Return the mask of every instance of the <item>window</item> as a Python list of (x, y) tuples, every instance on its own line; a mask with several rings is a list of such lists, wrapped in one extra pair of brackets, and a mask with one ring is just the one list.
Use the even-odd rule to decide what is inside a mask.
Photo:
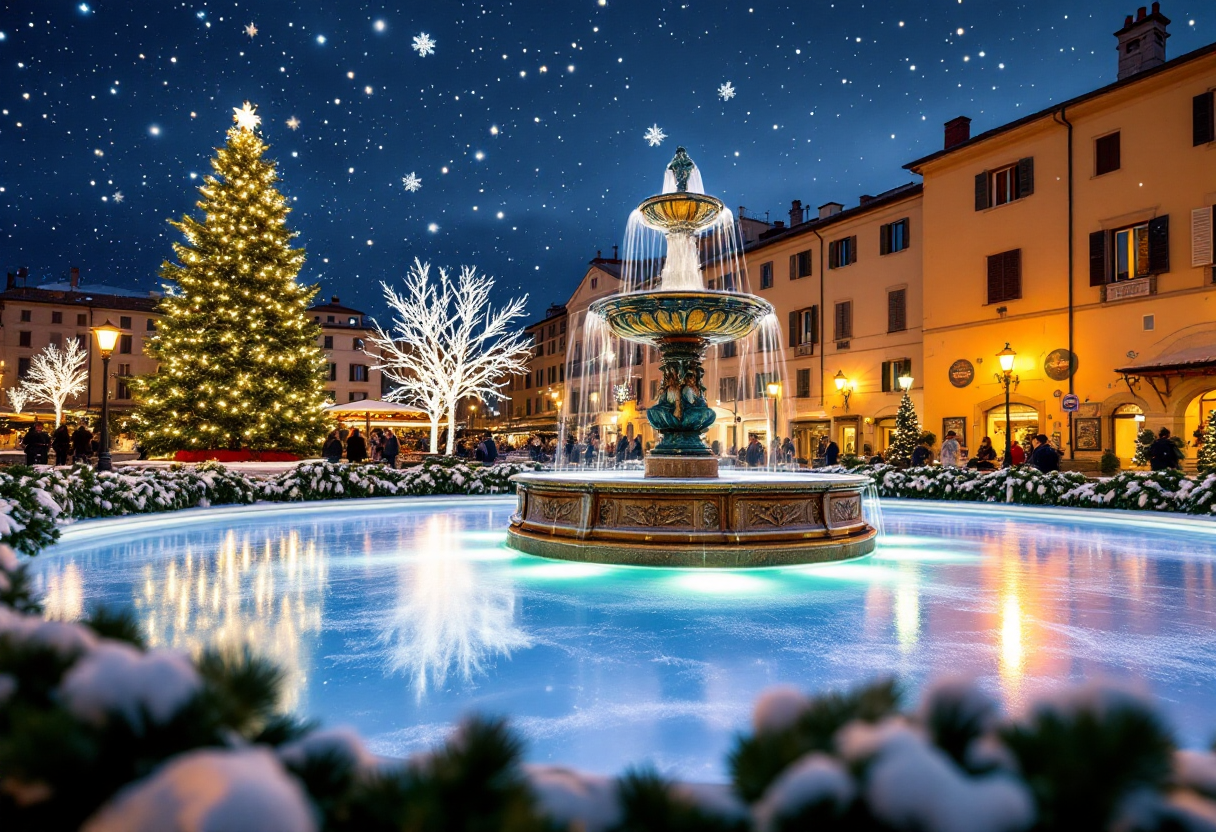
[(987, 257), (987, 304), (993, 304), (1021, 298), (1021, 253), (1020, 248)]
[(335, 323), (335, 316), (331, 315), (327, 317), (327, 323)]
[(906, 358), (883, 362), (881, 367), (883, 392), (901, 392), (898, 380), (901, 375), (912, 375), (912, 360)]
[(759, 399), (768, 397), (767, 385), (778, 381), (778, 374), (775, 372), (759, 372), (755, 374), (754, 398)]
[(117, 379), (115, 399), (126, 400), (131, 398), (130, 391), (130, 386), (127, 380), (132, 374), (130, 363), (119, 363), (117, 373), (118, 379)]
[(32, 347), (32, 333), (29, 331), (19, 331), (19, 347)]
[(1095, 140), (1095, 175), (1099, 176), (1119, 170), (1121, 166), (1121, 146), (1120, 133), (1116, 132)]
[(532, 378), (531, 374), (526, 374), (524, 377), (524, 390), (531, 389), (532, 383)]
[(337, 381), (338, 375), (338, 365), (335, 363), (328, 363), (328, 381)]
[(550, 366), (548, 369), (548, 378), (549, 384), (553, 384), (557, 383), (556, 370), (556, 366)]
[(123, 329), (132, 329), (132, 320), (130, 316), (120, 316), (120, 322), (119, 326)]
[(57, 332), (51, 332), (48, 339), (49, 344), (58, 347), (62, 346), (62, 334)]
[(836, 269), (844, 267), (856, 262), (857, 256), (857, 236), (852, 236), (838, 240), (829, 243), (828, 264), (828, 269)]
[(1034, 172), (1033, 157), (1029, 157), (1007, 166), (977, 174), (975, 180), (975, 210), (980, 211), (993, 207), (1006, 204), (1032, 195), (1034, 190)]
[(537, 387), (541, 386), (544, 382), (544, 372), (543, 368), (537, 368), (535, 371), (535, 383)]
[(1193, 98), (1193, 145), (1198, 146), (1210, 143), (1216, 139), (1216, 121), (1214, 121), (1214, 93), (1210, 90)]
[(354, 338), (352, 341), (352, 349), (356, 351), (361, 351), (365, 349), (365, 344), (364, 339), (360, 338)]
[(723, 376), (719, 378), (718, 402), (733, 402), (737, 400), (738, 392), (738, 378), (734, 376)]
[(348, 395), (348, 401), (350, 402), (365, 401), (368, 397), (368, 393), (360, 391), (361, 392), (350, 392)]
[(880, 229), (880, 256), (904, 250), (909, 247), (909, 219), (905, 218), (893, 223), (882, 225)]
[(1213, 243), (1214, 210), (1210, 205), (1191, 211), (1192, 267), (1212, 266), (1214, 260)]
[(1114, 282), (1132, 280), (1170, 271), (1169, 244), (1169, 216), (1165, 215), (1146, 222), (1115, 230), (1093, 232), (1090, 236), (1090, 286), (1100, 286)]
[(332, 403), (336, 403), (336, 391), (331, 389), (325, 391), (325, 396), (328, 401)]
[(577, 415), (580, 411), (580, 390), (575, 390), (570, 393), (570, 412)]
[(354, 382), (368, 382), (368, 369), (367, 365), (357, 364), (351, 364), (349, 370), (349, 381)]
[(790, 262), (789, 271), (791, 280), (804, 278), (812, 275), (812, 250), (806, 250), (790, 256)]
[(83, 313), (77, 314), (77, 326), (87, 326), (88, 322), (87, 318), (87, 314)]
[(560, 326), (559, 330), (561, 334), (565, 334), (567, 330), (567, 322), (564, 320), (560, 322)]
[(796, 398), (809, 398), (811, 395), (811, 371), (808, 367), (796, 370)]
[(843, 301), (835, 304), (834, 340), (839, 341), (847, 340), (853, 337), (852, 301)]
[(732, 341), (721, 344), (719, 348), (721, 358), (733, 358), (737, 356), (738, 344), (736, 341)]
[(32, 322), (32, 314), (31, 310), (20, 310), (20, 322)]
[(146, 322), (146, 331), (152, 332), (156, 331), (156, 322), (154, 318), (149, 318)]
[(804, 355), (813, 354), (813, 347), (819, 340), (818, 306), (813, 306), (789, 312), (789, 346), (796, 349), (798, 355)]
[(658, 397), (658, 387), (659, 381), (656, 379), (652, 379), (650, 382), (650, 401), (657, 401)]
[(760, 269), (760, 288), (765, 289), (772, 288), (773, 284), (773, 262), (762, 263)]
[(907, 290), (902, 288), (888, 291), (888, 333), (905, 331), (907, 327)]
[(1155, 315), (1143, 315), (1142, 327), (1144, 331), (1155, 331)]
[(532, 415), (533, 403), (531, 398), (526, 399), (526, 415)]
[(332, 335), (323, 336), (323, 348), (327, 350), (332, 350), (334, 342)]
[(18, 362), (18, 379), (26, 379), (29, 373), (31, 362), (31, 358), (27, 357), (19, 357)]
[(63, 320), (63, 313), (60, 311), (53, 311), (51, 314), (51, 320), (52, 324), (62, 324)]
[(598, 277), (592, 277), (590, 281), (590, 288), (593, 290), (598, 287)]
[(133, 336), (129, 334), (122, 334), (119, 339), (119, 354), (132, 354), (133, 350)]

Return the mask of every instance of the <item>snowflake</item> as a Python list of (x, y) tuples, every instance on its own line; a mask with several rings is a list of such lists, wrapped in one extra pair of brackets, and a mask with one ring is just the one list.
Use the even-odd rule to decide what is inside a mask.
[(413, 38), (413, 44), (412, 48), (418, 53), (420, 57), (424, 57), (435, 52), (436, 43), (427, 33), (423, 32)]
[(644, 140), (652, 147), (659, 146), (667, 137), (661, 128), (656, 124), (646, 130), (644, 134)]
[(298, 129), (300, 125), (300, 121), (294, 115), (286, 121), (286, 125), (292, 130), (294, 131)]
[(112, 198), (115, 203), (122, 203), (125, 197), (121, 191), (117, 191), (113, 194)]
[(407, 192), (417, 192), (422, 186), (421, 179), (417, 177), (415, 173), (411, 172), (411, 173), (402, 178), (403, 186)]
[(255, 37), (258, 32), (256, 25), (252, 22), (244, 28), (245, 33), (251, 38)]
[(727, 81), (719, 86), (717, 95), (724, 101), (728, 101), (736, 96), (736, 91), (731, 82)]

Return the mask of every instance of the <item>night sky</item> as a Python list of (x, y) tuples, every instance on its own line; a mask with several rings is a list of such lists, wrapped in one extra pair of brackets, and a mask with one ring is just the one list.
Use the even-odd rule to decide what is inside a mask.
[[(503, 293), (530, 292), (532, 312), (565, 300), (598, 248), (610, 257), (633, 206), (661, 187), (663, 168), (681, 143), (702, 169), (707, 191), (760, 217), (786, 220), (790, 201), (846, 203), (913, 179), (900, 165), (941, 147), (943, 121), (967, 114), (978, 132), (1116, 79), (1115, 32), (1137, 0), (1047, 0), (1025, 3), (965, 0), (768, 3), (636, 0), (372, 3), (347, 0), (213, 2), (30, 0), (4, 3), (0, 21), (0, 252), (5, 272), (28, 266), (32, 284), (65, 278), (69, 265), (80, 265), (84, 281), (144, 290), (159, 288), (158, 269), (178, 236), (165, 221), (193, 209), (202, 176), (242, 100), (256, 103), (308, 258), (300, 277), (368, 312), (380, 312), (378, 280), (395, 278), (414, 257), (445, 265), (473, 264), (497, 277)], [(1216, 40), (1216, 7), (1200, 0), (1165, 0), (1162, 11), (1173, 19), (1170, 58)], [(643, 135), (656, 124), (668, 138), (652, 148)], [(423, 56), (414, 45), (424, 32), (435, 46)], [(422, 184), (412, 193), (402, 183), (412, 173)]]

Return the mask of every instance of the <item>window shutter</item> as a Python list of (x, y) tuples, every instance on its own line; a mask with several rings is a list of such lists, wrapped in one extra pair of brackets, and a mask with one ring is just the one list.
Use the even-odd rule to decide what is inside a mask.
[(1017, 165), (1018, 179), (1018, 197), (1021, 198), (1034, 194), (1034, 162), (1033, 157), (1028, 157), (1020, 160)]
[(793, 280), (797, 279), (797, 255), (791, 255), (789, 259), (789, 279)]
[(828, 269), (835, 269), (837, 266), (837, 261), (836, 257), (837, 253), (837, 241), (829, 241), (828, 246)]
[(906, 218), (900, 221), (902, 227), (902, 245), (901, 250), (910, 248), (910, 218)]
[(888, 292), (888, 332), (897, 332), (906, 330), (906, 290), (899, 289)]
[(1169, 214), (1151, 220), (1148, 225), (1149, 245), (1149, 273), (1155, 275), (1170, 272), (1169, 231)]
[(891, 370), (892, 362), (886, 361), (881, 364), (881, 375), (882, 381), (881, 392), (891, 392), (891, 378), (892, 374)]
[(856, 263), (857, 259), (857, 236), (856, 235), (849, 237), (848, 255), (849, 253), (848, 263), (851, 264)]
[(891, 252), (891, 234), (892, 226), (889, 224), (885, 224), (880, 227), (880, 255), (885, 255)]
[(1003, 276), (1004, 254), (999, 254), (987, 257), (987, 302), (990, 304), (999, 302), (1004, 299), (1002, 295), (1003, 289)]
[(1106, 284), (1107, 280), (1106, 249), (1107, 241), (1107, 231), (1098, 231), (1090, 234), (1090, 240), (1089, 244), (1090, 252), (1089, 286), (1102, 286)]
[(794, 348), (798, 346), (798, 326), (800, 315), (800, 311), (790, 311), (788, 318), (788, 327), (789, 347)]
[(1021, 299), (1021, 250), (1017, 249), (1004, 253), (1004, 295), (1003, 300)]
[(811, 338), (811, 343), (816, 344), (820, 342), (820, 335), (819, 306), (815, 305), (811, 307), (811, 314), (812, 318), (811, 327), (812, 331)]
[(984, 171), (976, 175), (975, 180), (975, 211), (981, 211), (986, 210), (989, 206), (988, 183), (988, 172)]
[(1214, 121), (1213, 92), (1209, 91), (1194, 97), (1193, 102), (1193, 145), (1197, 146), (1212, 142), (1216, 136), (1216, 125)]
[(1211, 207), (1192, 210), (1191, 224), (1192, 246), (1192, 266), (1197, 267), (1207, 266), (1213, 264), (1213, 211)]
[(852, 305), (851, 301), (846, 301), (844, 304), (845, 326), (845, 338), (852, 338)]

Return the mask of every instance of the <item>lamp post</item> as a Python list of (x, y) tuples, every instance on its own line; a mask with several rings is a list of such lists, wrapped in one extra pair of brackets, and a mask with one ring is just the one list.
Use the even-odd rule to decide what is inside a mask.
[(906, 372), (898, 377), (898, 383), (901, 390), (905, 395), (912, 389), (914, 379), (909, 373)]
[(101, 428), (98, 457), (95, 468), (97, 472), (112, 471), (108, 419), (108, 396), (109, 362), (121, 331), (107, 320), (103, 325), (94, 328), (94, 333), (102, 359), (103, 367), (102, 377), (103, 381), (101, 417)]
[(769, 398), (773, 400), (773, 426), (769, 446), (770, 457), (775, 464), (779, 458), (779, 450), (777, 446), (779, 440), (778, 433), (778, 414), (779, 398), (781, 390), (781, 386), (779, 382), (769, 382), (766, 386), (766, 390)]
[(997, 354), (1001, 370), (998, 379), (1003, 385), (1005, 398), (1005, 441), (1005, 456), (1003, 467), (1012, 467), (1012, 433), (1010, 405), (1010, 394), (1011, 386), (1017, 383), (1017, 377), (1012, 374), (1016, 353), (1007, 341), (1004, 349)]
[(837, 390), (843, 398), (843, 407), (845, 412), (849, 412), (849, 401), (851, 394), (851, 384), (848, 378), (844, 375), (842, 370), (838, 370), (837, 374), (834, 377), (834, 382)]

